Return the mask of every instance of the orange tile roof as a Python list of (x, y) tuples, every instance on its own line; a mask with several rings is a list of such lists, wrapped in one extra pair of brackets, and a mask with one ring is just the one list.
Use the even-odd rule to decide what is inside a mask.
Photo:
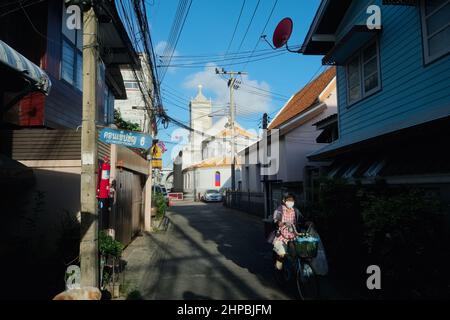
[[(182, 170), (188, 170), (196, 168), (207, 168), (216, 167), (231, 166), (232, 161), (230, 156), (224, 156), (223, 157), (219, 157), (211, 158), (203, 160), (200, 162), (192, 165)], [(236, 165), (240, 165), (241, 164), (239, 158), (240, 157), (236, 157)]]
[(273, 129), (278, 127), (282, 124), (289, 120), (316, 103), (320, 95), (336, 75), (336, 67), (331, 67), (316, 78), (306, 86), (294, 95), (287, 103), (283, 109), (269, 125), (269, 129)]
[[(256, 138), (256, 136), (249, 132), (243, 129), (238, 126), (235, 126), (235, 135), (240, 136), (244, 136), (250, 138)], [(232, 136), (232, 134), (231, 129), (224, 129), (215, 136), (220, 137), (228, 137)]]

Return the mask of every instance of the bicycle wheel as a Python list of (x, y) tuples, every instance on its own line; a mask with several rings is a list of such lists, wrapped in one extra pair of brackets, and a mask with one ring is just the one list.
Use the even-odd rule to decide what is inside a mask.
[(317, 299), (319, 294), (317, 279), (315, 274), (312, 268), (308, 262), (297, 259), (297, 272), (296, 277), (297, 289), (300, 299), (305, 300), (310, 300)]

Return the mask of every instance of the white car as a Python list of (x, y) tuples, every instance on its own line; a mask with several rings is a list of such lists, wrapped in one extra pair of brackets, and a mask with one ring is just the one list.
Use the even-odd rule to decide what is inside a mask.
[(221, 202), (222, 200), (222, 194), (217, 190), (208, 190), (204, 193), (203, 198), (203, 200), (206, 202)]

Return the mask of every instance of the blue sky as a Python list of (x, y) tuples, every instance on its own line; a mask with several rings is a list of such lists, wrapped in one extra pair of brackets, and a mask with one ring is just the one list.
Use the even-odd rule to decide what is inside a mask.
[[(192, 5), (180, 38), (174, 53), (175, 57), (170, 64), (191, 63), (196, 58), (180, 58), (180, 56), (206, 55), (203, 62), (219, 58), (211, 56), (225, 53), (230, 42), (244, 0), (193, 0)], [(245, 71), (249, 74), (241, 80), (244, 84), (252, 86), (284, 96), (289, 97), (302, 88), (319, 71), (324, 69), (321, 65), (321, 57), (305, 56), (293, 53), (288, 53), (279, 56), (245, 64), (245, 59), (243, 64), (223, 67), (227, 70)], [(203, 93), (219, 108), (224, 107), (228, 99), (227, 83), (214, 74), (214, 68), (205, 68), (203, 63), (197, 68), (168, 68), (162, 84), (162, 94), (165, 107), (169, 115), (182, 121), (188, 121), (188, 100), (196, 95), (198, 83), (203, 85)], [(271, 41), (273, 31), (280, 20), (285, 17), (291, 17), (294, 23), (294, 29), (290, 42), (291, 46), (300, 45), (303, 41), (321, 0), (278, 0), (277, 4), (265, 31)], [(244, 90), (239, 89), (237, 93), (237, 120), (244, 128), (257, 130), (263, 112), (267, 111), (273, 117), (288, 99), (279, 96), (263, 97), (247, 91), (261, 91), (245, 86)], [(259, 0), (246, 0), (241, 19), (229, 52), (236, 52), (242, 41), (242, 46), (239, 52), (251, 52), (255, 46), (265, 25), (276, 0), (261, 0), (246, 38), (244, 35), (258, 1)], [(178, 4), (178, 0), (147, 0), (153, 42), (158, 54), (162, 54), (174, 19)], [(171, 124), (168, 129), (159, 129), (158, 138), (164, 141), (170, 141), (179, 128)], [(172, 148), (178, 148), (175, 143), (165, 143), (168, 150), (163, 156), (164, 167), (171, 166)], [(265, 58), (268, 51), (260, 52), (271, 48), (264, 42), (260, 40), (255, 54)]]

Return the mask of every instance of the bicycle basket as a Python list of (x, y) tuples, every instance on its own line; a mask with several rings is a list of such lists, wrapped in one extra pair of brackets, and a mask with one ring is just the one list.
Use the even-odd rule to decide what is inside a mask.
[(317, 255), (318, 249), (319, 239), (311, 236), (306, 236), (308, 237), (297, 237), (295, 242), (295, 246), (296, 254), (302, 258), (315, 258)]

